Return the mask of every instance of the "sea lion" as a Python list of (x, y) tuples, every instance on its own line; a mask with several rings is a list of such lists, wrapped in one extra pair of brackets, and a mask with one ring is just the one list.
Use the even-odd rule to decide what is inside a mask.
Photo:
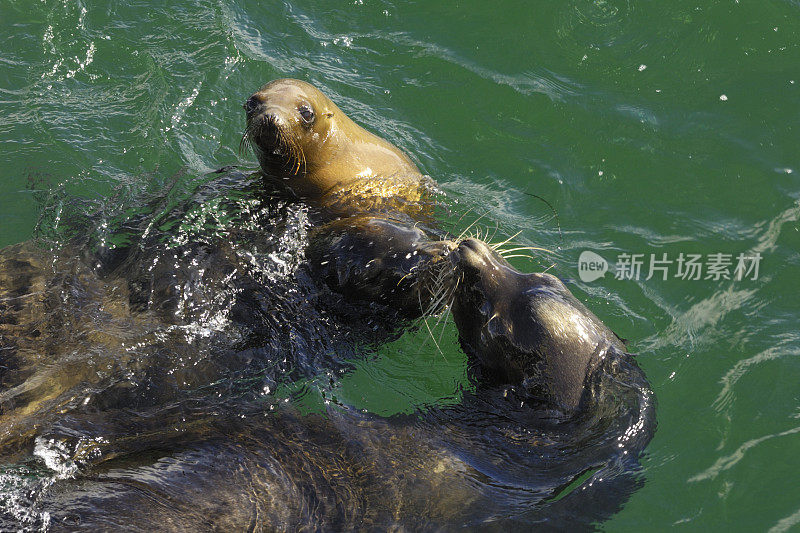
[[(340, 189), (354, 186), (362, 189), (348, 196), (362, 198), (369, 196), (412, 198), (424, 180), (419, 170), (409, 157), (391, 143), (365, 130), (350, 119), (322, 92), (309, 83), (292, 79), (278, 79), (264, 85), (245, 102), (247, 124), (241, 145), (252, 147), (266, 176), (279, 179), (292, 192), (301, 198), (318, 200)], [(363, 184), (371, 182), (369, 195)]]
[[(615, 513), (641, 483), (635, 478), (635, 460), (651, 436), (648, 420), (640, 424), (635, 412), (618, 422), (601, 417), (556, 422), (480, 388), (473, 393), (466, 391), (460, 405), (387, 418), (336, 405), (334, 400), (320, 412), (306, 413), (279, 399), (235, 403), (237, 409), (211, 413), (177, 437), (171, 425), (179, 410), (135, 422), (136, 438), (127, 440), (140, 447), (111, 457), (91, 470), (58, 480), (35, 501), (35, 511), (52, 519), (51, 531), (121, 527), (134, 531), (261, 530), (465, 530), (496, 531), (537, 530), (572, 531), (595, 530), (598, 523)], [(63, 441), (37, 443), (42, 451), (71, 450)]]
[(589, 380), (602, 363), (618, 359), (635, 368), (642, 381), (646, 382), (619, 338), (575, 297), (557, 277), (546, 273), (522, 273), (515, 269), (499, 254), (483, 242), (472, 238), (462, 241), (450, 256), (460, 280), (453, 297), (452, 311), (462, 346), (473, 358), (484, 379), (493, 382), (521, 385), (529, 397), (567, 411), (576, 411), (587, 399)]

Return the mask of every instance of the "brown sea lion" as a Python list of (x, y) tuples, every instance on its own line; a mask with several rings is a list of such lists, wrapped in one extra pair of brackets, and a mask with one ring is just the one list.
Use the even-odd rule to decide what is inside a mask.
[(279, 179), (294, 194), (304, 199), (321, 200), (325, 203), (340, 202), (343, 194), (348, 205), (355, 199), (374, 198), (416, 200), (432, 182), (425, 179), (411, 159), (393, 144), (369, 132), (355, 123), (318, 89), (309, 83), (292, 79), (279, 79), (266, 84), (251, 96), (244, 105), (247, 116), (247, 126), (242, 141), (243, 145), (252, 147), (266, 176)]

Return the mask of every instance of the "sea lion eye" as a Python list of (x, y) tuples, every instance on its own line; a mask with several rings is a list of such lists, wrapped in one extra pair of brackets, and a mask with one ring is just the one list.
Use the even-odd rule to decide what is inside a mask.
[(306, 105), (301, 105), (298, 110), (303, 121), (307, 124), (311, 124), (314, 119), (314, 113), (310, 106)]

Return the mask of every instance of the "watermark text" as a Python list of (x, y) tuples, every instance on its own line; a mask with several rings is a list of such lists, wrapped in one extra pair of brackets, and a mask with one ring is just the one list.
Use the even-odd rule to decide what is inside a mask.
[(586, 250), (579, 255), (578, 270), (580, 279), (585, 282), (590, 282), (605, 276), (606, 272), (612, 272), (616, 280), (644, 280), (659, 279), (665, 281), (669, 279), (690, 280), (709, 280), (713, 281), (728, 280), (738, 281), (745, 280), (757, 280), (762, 256), (757, 252), (744, 252), (736, 254), (718, 252), (705, 254), (681, 253), (671, 255), (665, 252), (657, 254), (631, 253), (619, 253), (612, 264), (596, 252)]

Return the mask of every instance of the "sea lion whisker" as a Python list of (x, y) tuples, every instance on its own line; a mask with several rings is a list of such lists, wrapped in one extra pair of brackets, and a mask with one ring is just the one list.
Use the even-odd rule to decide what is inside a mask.
[(533, 260), (537, 259), (534, 256), (526, 254), (515, 254), (513, 255), (504, 256), (503, 255), (504, 259), (517, 258), (525, 258), (533, 261)]
[(437, 287), (437, 291), (436, 295), (437, 299), (442, 298), (447, 299), (451, 290), (452, 286), (452, 276), (448, 276), (442, 279)]
[(254, 145), (252, 138), (253, 132), (253, 126), (250, 122), (246, 126), (239, 144), (239, 154), (242, 155), (249, 149), (255, 152), (256, 148)]
[[(437, 291), (431, 295), (431, 298), (427, 308), (423, 308), (420, 301), (420, 305), (423, 316), (431, 316), (445, 298), (445, 294), (441, 294)], [(441, 292), (444, 293), (443, 289)]]
[(398, 281), (397, 286), (398, 286), (408, 277), (413, 273), (413, 268), (412, 271), (410, 271), (407, 273)]
[(490, 247), (496, 250), (501, 247), (513, 240), (523, 232), (523, 230), (521, 230), (516, 233), (504, 241), (494, 244), (489, 244)]
[(421, 292), (422, 291), (418, 290), (417, 294), (420, 307), (420, 316), (428, 316), (434, 312), (435, 301), (438, 297), (438, 288), (437, 283), (434, 279), (433, 284), (433, 290), (430, 288), (428, 288), (428, 292), (431, 298), (427, 298), (427, 306), (423, 306), (422, 301), (422, 297)]
[(438, 296), (444, 292), (446, 292), (449, 288), (450, 283), (448, 283), (449, 279), (452, 276), (447, 275), (443, 275), (434, 280), (434, 285), (435, 291), (433, 292), (434, 296), (438, 298)]
[(505, 254), (517, 251), (523, 250), (538, 251), (542, 251), (547, 252), (552, 254), (556, 253), (551, 250), (545, 248), (532, 246), (522, 246), (508, 249), (497, 250), (501, 255), (505, 255)]
[(454, 240), (457, 242), (461, 241), (466, 233), (474, 226), (484, 217), (488, 215), (491, 211), (487, 210), (461, 232), (458, 237)]
[[(447, 361), (439, 345), (436, 340), (430, 327), (427, 321), (427, 315), (420, 318), (425, 325), (431, 339), (439, 352), (442, 356), (445, 361)], [(418, 296), (421, 309), (422, 307), (422, 303), (421, 296), (418, 292)]]
[(486, 241), (488, 242), (492, 241), (499, 230), (500, 225), (500, 221), (495, 221), (495, 226), (493, 231), (492, 232), (491, 236), (489, 236), (487, 231), (487, 236)]
[(447, 303), (443, 306), (443, 310), (434, 326), (434, 330), (438, 328), (441, 325), (438, 341), (440, 347), (442, 340), (445, 331), (447, 327), (447, 323), (449, 318), (452, 314), (452, 305), (455, 298), (455, 292), (449, 292), (446, 296)]
[(439, 309), (442, 302), (445, 301), (446, 297), (443, 290), (441, 288), (435, 292), (431, 293), (430, 297), (430, 301), (426, 309), (422, 310), (422, 314), (426, 316), (432, 316), (436, 314), (437, 309)]
[(448, 305), (444, 310), (437, 322), (434, 329), (438, 328), (441, 323), (441, 329), (439, 335), (438, 339), (440, 345), (441, 344), (443, 337), (447, 324), (447, 319), (450, 314), (450, 309)]
[(556, 266), (556, 263), (554, 263), (552, 264), (540, 273), (545, 273), (549, 270)]
[(487, 327), (492, 320), (500, 317), (500, 314), (497, 312), (495, 312), (486, 322), (483, 326), (483, 328)]
[(440, 266), (437, 277), (437, 283), (441, 284), (445, 286), (445, 288), (450, 286), (450, 284), (444, 285), (445, 281), (452, 281), (452, 278), (456, 272), (456, 267), (450, 261), (442, 262), (441, 268)]
[(423, 317), (423, 321), (426, 327), (430, 337), (436, 347), (437, 350), (446, 362), (448, 362), (432, 331), (427, 321), (427, 317)]
[(459, 224), (464, 217), (474, 210), (474, 207), (471, 207), (465, 211), (456, 221), (454, 224), (455, 225)]
[(452, 227), (456, 227), (468, 214), (474, 211), (477, 207), (478, 206), (472, 206), (465, 211), (455, 222), (451, 224)]
[(292, 169), (292, 174), (298, 175), (300, 170), (301, 159), (300, 155), (301, 151), (300, 145), (293, 134), (290, 138), (292, 149), (292, 160), (293, 164)]
[(452, 275), (453, 270), (448, 268), (440, 268), (433, 280), (433, 290), (430, 290), (430, 302), (427, 309), (421, 309), (423, 315), (428, 316), (432, 315), (438, 309), (442, 309), (442, 303), (448, 300), (450, 296), (449, 285), (445, 283), (446, 279)]
[(284, 163), (284, 168), (286, 168), (290, 174), (294, 174), (295, 150), (293, 141), (290, 135), (284, 135), (282, 131), (278, 130), (280, 132), (279, 143), (280, 150), (288, 152), (286, 160)]
[(435, 309), (439, 309), (442, 302), (446, 301), (448, 296), (447, 291), (443, 291), (443, 293), (437, 297), (435, 301), (433, 301), (429, 307), (428, 311), (425, 315), (430, 316)]
[(543, 202), (547, 207), (549, 207), (553, 214), (553, 217), (556, 221), (560, 239), (563, 244), (563, 236), (558, 215), (558, 213), (552, 205), (552, 204), (540, 196), (523, 190), (523, 194), (536, 198)]
[(291, 140), (293, 148), (292, 157), (296, 165), (293, 168), (293, 173), (298, 176), (301, 172), (305, 173), (307, 169), (306, 159), (304, 151), (301, 144), (294, 134), (292, 135)]
[(437, 305), (440, 310), (446, 308), (449, 304), (452, 299), (453, 293), (452, 287), (443, 287), (439, 294), (437, 298)]

